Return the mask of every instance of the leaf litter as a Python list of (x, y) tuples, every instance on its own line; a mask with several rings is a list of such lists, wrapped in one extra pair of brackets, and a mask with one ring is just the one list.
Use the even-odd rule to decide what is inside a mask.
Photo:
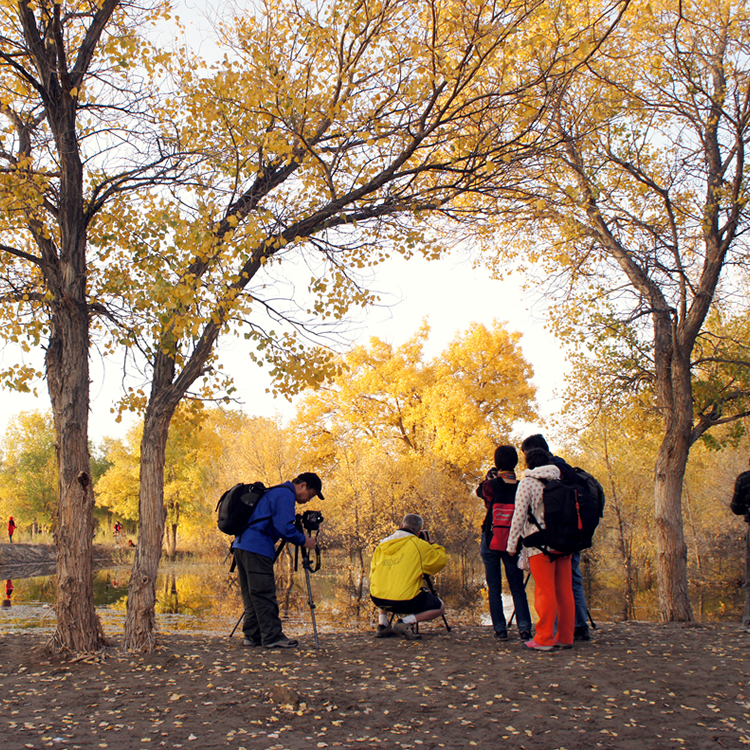
[(398, 748), (420, 750), (497, 745), (505, 739), (517, 750), (637, 750), (736, 748), (750, 745), (750, 636), (731, 624), (604, 623), (594, 633), (594, 640), (554, 654), (525, 651), (520, 641), (496, 642), (489, 628), (455, 626), (450, 633), (437, 626), (422, 628), (423, 641), (375, 640), (371, 633), (353, 632), (323, 635), (320, 649), (313, 648), (312, 638), (304, 638), (297, 652), (242, 648), (240, 639), (178, 635), (162, 636), (152, 654), (131, 654), (111, 648), (97, 654), (72, 657), (48, 652), (40, 636), (32, 633), (2, 635), (0, 734), (4, 750), (56, 747), (120, 750), (143, 747), (267, 750), (301, 750), (305, 748)]

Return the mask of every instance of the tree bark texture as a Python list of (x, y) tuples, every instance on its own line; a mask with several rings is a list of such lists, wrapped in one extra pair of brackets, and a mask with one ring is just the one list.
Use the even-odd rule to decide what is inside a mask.
[(156, 356), (150, 396), (145, 418), (141, 448), (139, 504), (139, 538), (129, 586), (124, 640), (126, 649), (137, 651), (151, 651), (154, 647), (156, 581), (163, 543), (166, 519), (166, 509), (164, 503), (164, 469), (169, 428), (174, 412), (191, 385), (198, 378), (218, 336), (219, 326), (213, 323), (208, 326), (199, 345), (179, 375), (175, 378), (176, 368), (174, 355), (161, 350)]
[[(23, 36), (16, 40), (13, 55), (3, 54), (3, 64), (22, 78), (31, 98), (38, 94), (38, 101), (22, 116), (12, 116), (21, 159), (12, 162), (14, 168), (29, 161), (29, 185), (34, 184), (35, 149), (48, 154), (41, 161), (57, 166), (49, 191), (38, 183), (34, 186), (45, 199), (29, 204), (24, 223), (36, 246), (37, 254), (24, 253), (20, 256), (35, 263), (44, 278), (43, 296), (49, 308), (49, 339), (46, 355), (47, 382), (56, 430), (59, 473), (59, 502), (56, 534), (57, 574), (55, 645), (75, 651), (95, 651), (106, 642), (94, 606), (92, 570), (94, 519), (94, 500), (88, 443), (89, 395), (89, 313), (87, 297), (87, 239), (88, 221), (85, 208), (83, 166), (77, 128), (78, 93), (85, 80), (100, 38), (120, 0), (106, 0), (74, 21), (74, 14), (65, 15), (59, 4), (41, 6), (22, 0), (16, 5), (18, 26)], [(81, 19), (80, 27), (75, 34), (70, 28)]]
[(687, 559), (687, 547), (684, 536), (681, 498), (685, 469), (687, 462), (687, 452), (678, 436), (668, 434), (661, 444), (656, 463), (654, 493), (659, 617), (663, 622), (680, 621), (692, 621), (693, 615), (688, 592)]
[(50, 108), (48, 117), (54, 133), (61, 166), (59, 211), (60, 241), (59, 254), (49, 256), (46, 268), (48, 283), (54, 294), (51, 315), (51, 335), (46, 357), (47, 378), (57, 437), (60, 495), (56, 536), (58, 581), (56, 596), (57, 625), (54, 640), (58, 646), (76, 651), (94, 651), (105, 643), (100, 622), (95, 612), (92, 571), (94, 520), (94, 501), (88, 441), (89, 393), (89, 322), (87, 300), (86, 245), (86, 224), (83, 208), (83, 177), (75, 126), (75, 106), (66, 102)]
[(58, 441), (59, 491), (58, 521), (55, 538), (57, 559), (56, 626), (54, 641), (58, 647), (78, 652), (95, 651), (106, 643), (101, 625), (94, 606), (92, 567), (94, 523), (94, 500), (88, 444), (89, 369), (88, 364), (88, 324), (84, 306), (64, 305), (59, 315), (55, 316), (55, 330), (47, 354), (48, 382)]
[(164, 504), (164, 465), (169, 426), (175, 408), (157, 409), (152, 406), (146, 415), (141, 446), (139, 508), (139, 537), (129, 585), (124, 637), (125, 648), (135, 651), (151, 651), (154, 647), (156, 582), (164, 535), (166, 516)]
[(655, 389), (658, 407), (662, 415), (664, 432), (655, 464), (654, 489), (654, 510), (659, 614), (662, 621), (692, 621), (693, 617), (688, 588), (687, 547), (685, 540), (682, 501), (683, 482), (690, 451), (693, 419), (692, 382), (690, 355), (694, 345), (693, 337), (686, 343), (669, 311), (655, 315)]

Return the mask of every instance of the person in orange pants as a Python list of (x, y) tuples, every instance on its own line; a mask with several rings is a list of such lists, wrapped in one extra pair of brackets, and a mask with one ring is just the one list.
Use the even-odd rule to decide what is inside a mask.
[[(535, 637), (525, 643), (527, 648), (549, 652), (555, 648), (572, 648), (574, 639), (575, 605), (572, 588), (571, 555), (559, 556), (545, 554), (541, 549), (533, 547), (523, 547), (518, 566), (531, 570), (535, 583), (535, 606), (538, 618)], [(560, 479), (560, 469), (552, 463), (551, 453), (536, 447), (526, 454), (527, 467), (517, 488), (515, 508), (510, 528), (507, 549), (510, 554), (515, 554), (523, 538), (539, 530), (529, 518), (529, 509), (541, 527), (544, 528), (543, 480)], [(557, 637), (553, 634), (557, 619)]]
[[(529, 557), (529, 566), (535, 582), (535, 607), (539, 618), (536, 627), (535, 642), (540, 645), (571, 649), (574, 641), (575, 603), (572, 588), (572, 556), (568, 555), (552, 561), (544, 554)], [(558, 623), (556, 638), (554, 633), (556, 619)]]

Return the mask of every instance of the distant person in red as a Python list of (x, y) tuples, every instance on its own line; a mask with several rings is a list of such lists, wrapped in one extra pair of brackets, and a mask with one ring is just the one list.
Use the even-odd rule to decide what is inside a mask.
[(13, 540), (13, 535), (16, 528), (15, 521), (11, 515), (8, 522), (8, 533), (10, 544)]
[(133, 539), (129, 539), (128, 542), (128, 546), (130, 547), (134, 547), (136, 546), (132, 540)]
[(13, 580), (12, 582), (9, 577), (5, 582), (5, 598), (2, 605), (4, 607), (10, 607), (10, 597), (13, 596)]

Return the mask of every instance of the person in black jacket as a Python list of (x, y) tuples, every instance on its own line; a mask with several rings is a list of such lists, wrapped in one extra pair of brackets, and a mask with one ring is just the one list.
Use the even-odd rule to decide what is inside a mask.
[(488, 471), (485, 481), (477, 488), (476, 493), (485, 503), (487, 512), (482, 528), (480, 554), (484, 563), (490, 612), (495, 638), (502, 641), (507, 640), (508, 634), (502, 599), (502, 571), (503, 567), (514, 604), (517, 624), (521, 641), (531, 640), (531, 616), (524, 587), (523, 572), (518, 566), (519, 555), (510, 555), (507, 551), (507, 538), (513, 513), (517, 483), (514, 470), (518, 462), (518, 455), (514, 446), (502, 445), (497, 448), (494, 455), (495, 466)]
[[(576, 641), (589, 641), (591, 637), (588, 625), (588, 610), (580, 568), (581, 552), (572, 554), (572, 586), (575, 602), (575, 622), (574, 637)], [(540, 434), (535, 434), (528, 437), (522, 442), (521, 449), (525, 455), (535, 448), (539, 448), (548, 452), (552, 459), (552, 463), (560, 469), (561, 477), (564, 481), (576, 482), (574, 469), (561, 458), (551, 453), (546, 439)]]
[(743, 515), (748, 526), (745, 537), (745, 581), (743, 587), (745, 591), (745, 603), (741, 623), (746, 632), (750, 633), (750, 471), (745, 471), (737, 476), (730, 508), (735, 515)]

